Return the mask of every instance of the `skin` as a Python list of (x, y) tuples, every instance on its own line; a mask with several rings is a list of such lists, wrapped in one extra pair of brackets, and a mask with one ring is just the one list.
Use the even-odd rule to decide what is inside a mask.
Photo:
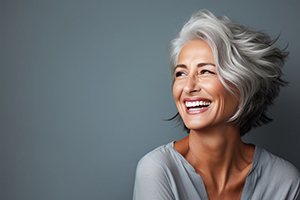
[[(220, 81), (217, 72), (212, 51), (209, 45), (204, 41), (199, 39), (190, 41), (186, 43), (180, 52), (174, 74), (173, 97), (179, 113), (185, 124), (190, 130), (190, 134), (184, 138), (175, 143), (174, 148), (193, 166), (196, 171), (202, 178), (208, 195), (210, 200), (215, 200), (219, 199), (226, 200), (231, 200), (240, 199), (246, 178), (252, 166), (254, 151), (253, 145), (243, 143), (240, 137), (239, 128), (227, 121), (235, 112), (238, 106), (239, 101), (238, 97), (234, 96), (226, 90)], [(204, 112), (192, 114), (188, 112), (184, 102), (185, 98), (204, 98), (212, 102)]]

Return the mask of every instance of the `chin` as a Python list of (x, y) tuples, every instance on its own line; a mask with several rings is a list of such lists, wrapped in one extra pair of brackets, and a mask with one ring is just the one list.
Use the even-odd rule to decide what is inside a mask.
[(199, 130), (207, 128), (208, 126), (203, 124), (199, 124), (199, 122), (195, 123), (189, 122), (188, 123), (184, 123), (187, 128), (191, 130)]

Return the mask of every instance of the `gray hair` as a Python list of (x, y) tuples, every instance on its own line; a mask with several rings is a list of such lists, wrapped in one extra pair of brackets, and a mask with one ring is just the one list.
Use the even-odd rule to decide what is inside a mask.
[(177, 38), (174, 39), (171, 44), (171, 67), (173, 72), (177, 63), (179, 53), (186, 42), (197, 39), (205, 40), (211, 48), (213, 52), (218, 75), (222, 83), (227, 90), (240, 98), (240, 103), (236, 112), (228, 121), (236, 124), (240, 129), (240, 134), (243, 135), (249, 131), (252, 127), (258, 127), (273, 120), (267, 116), (267, 108), (273, 104), (273, 100), (278, 96), (280, 90), (280, 86), (284, 86), (288, 83), (282, 79), (282, 68), (288, 53), (285, 48), (282, 50), (275, 46), (278, 37), (273, 39), (268, 35), (259, 31), (252, 30), (242, 25), (234, 23), (228, 17), (217, 17), (207, 10), (200, 10), (194, 14), (181, 30)]

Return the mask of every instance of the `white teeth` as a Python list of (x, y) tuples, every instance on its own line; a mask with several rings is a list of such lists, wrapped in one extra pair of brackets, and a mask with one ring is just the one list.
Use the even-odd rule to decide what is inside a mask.
[(188, 110), (193, 111), (197, 111), (202, 109), (200, 108), (191, 108)]
[(208, 106), (212, 103), (211, 102), (207, 101), (191, 101), (193, 102), (189, 101), (186, 101), (185, 103), (186, 107), (190, 107), (203, 106)]

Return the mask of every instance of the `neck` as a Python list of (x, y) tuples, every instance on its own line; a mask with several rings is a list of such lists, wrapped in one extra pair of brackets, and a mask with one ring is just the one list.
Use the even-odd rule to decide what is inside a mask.
[(241, 140), (240, 136), (239, 131), (236, 127), (231, 126), (227, 126), (220, 129), (204, 131), (203, 130), (199, 131), (191, 130), (189, 137), (189, 150), (186, 156), (186, 158), (194, 167), (197, 172), (201, 174), (204, 179), (208, 179), (214, 182), (215, 186), (221, 190), (225, 188), (226, 184), (229, 180), (236, 172), (241, 171), (247, 167), (252, 161), (252, 157), (247, 154), (246, 145)]

